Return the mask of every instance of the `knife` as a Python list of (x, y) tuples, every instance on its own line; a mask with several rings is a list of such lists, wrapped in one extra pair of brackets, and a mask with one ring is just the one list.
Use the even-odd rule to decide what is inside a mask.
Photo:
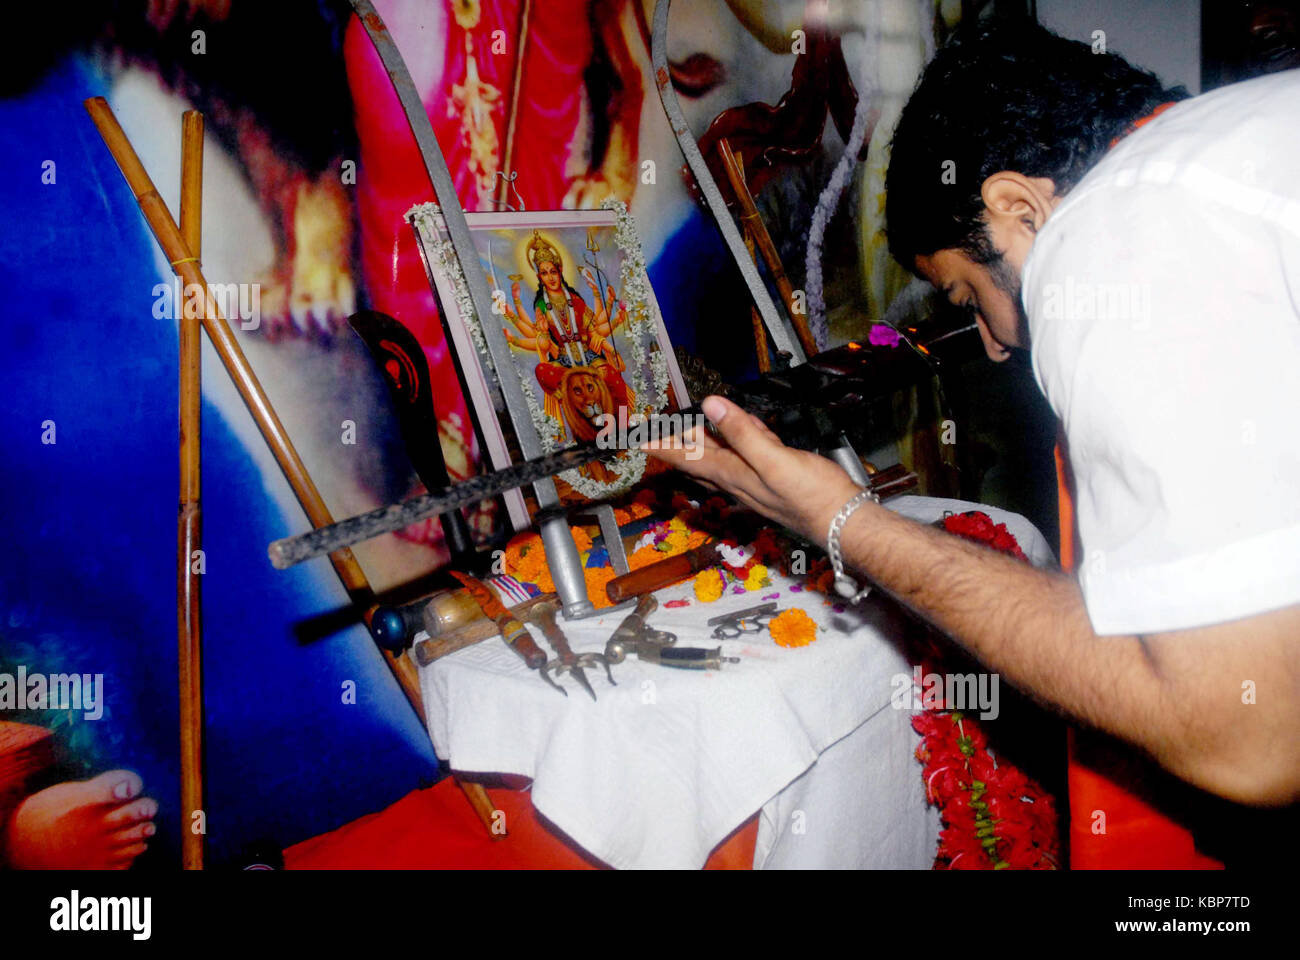
[(500, 601), (488, 586), (476, 578), (453, 569), (450, 574), (463, 584), (478, 604), (484, 615), (495, 622), (503, 639), (523, 660), (530, 669), (540, 669), (547, 660), (546, 654), (539, 648), (527, 630)]

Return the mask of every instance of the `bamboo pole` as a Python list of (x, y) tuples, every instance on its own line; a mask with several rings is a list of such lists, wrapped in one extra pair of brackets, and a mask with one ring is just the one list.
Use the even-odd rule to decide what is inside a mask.
[[(771, 359), (767, 343), (767, 338), (761, 315), (756, 306), (751, 305), (751, 322), (755, 344), (758, 369), (760, 374), (770, 373), (771, 365)], [(752, 259), (757, 261), (757, 255), (754, 241), (751, 231), (746, 227), (742, 232), (746, 247)]]
[(777, 287), (800, 342), (807, 356), (812, 357), (819, 352), (803, 311), (796, 311), (796, 299), (792, 287), (771, 237), (766, 228), (746, 183), (738, 162), (726, 138), (721, 138), (717, 143), (725, 169), (741, 210), (740, 219), (752, 235)]
[(512, 171), (513, 156), (524, 61), (527, 43), (531, 9), (531, 0), (525, 0), (520, 8), (517, 47), (512, 88), (506, 121), (505, 138), (501, 171), (504, 175), (498, 187), (498, 209), (507, 205), (508, 201), (510, 182), (507, 178)]
[[(182, 835), (182, 867), (188, 870), (200, 870), (204, 864), (204, 833), (193, 830), (193, 813), (203, 810), (203, 779), (202, 756), (203, 724), (201, 655), (201, 587), (194, 554), (201, 549), (201, 424), (200, 323), (197, 317), (185, 317), (183, 309), (179, 321), (179, 432), (180, 486), (178, 518), (178, 658), (180, 711)], [(180, 229), (185, 245), (197, 262), (201, 252), (201, 213), (204, 122), (202, 114), (191, 109), (183, 115), (182, 138)]]
[[(760, 374), (769, 373), (771, 368), (771, 359), (767, 342), (767, 336), (759, 310), (755, 304), (751, 304), (751, 323), (755, 344), (758, 369)], [(742, 220), (742, 234), (747, 251), (752, 261), (757, 262), (757, 253), (753, 234), (747, 221)], [(743, 183), (744, 179), (743, 158), (733, 156), (732, 160), (735, 164)], [(722, 145), (726, 143), (725, 138), (719, 141), (719, 150), (722, 160), (726, 164), (729, 151), (723, 151)]]
[[(314, 529), (332, 524), (334, 521), (230, 328), (213, 299), (199, 265), (107, 102), (101, 96), (87, 99), (84, 104), (133, 193), (152, 232), (186, 287), (196, 283), (204, 294), (204, 313), (201, 323)], [(330, 554), (330, 562), (353, 603), (362, 610), (368, 628), (376, 608), (373, 590), (350, 549), (345, 548)], [(379, 648), (391, 671), (422, 724), (425, 717), (416, 668), (409, 657)], [(457, 782), (487, 829), (492, 832), (492, 804), (481, 784), (457, 778)]]

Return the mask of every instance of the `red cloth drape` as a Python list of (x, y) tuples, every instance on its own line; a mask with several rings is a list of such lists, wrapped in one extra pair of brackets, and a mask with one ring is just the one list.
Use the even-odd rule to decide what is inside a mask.
[[(452, 779), (448, 777), (431, 788), (413, 792), (381, 812), (361, 818), (334, 831), (306, 840), (284, 851), (286, 869), (595, 869), (601, 865), (545, 825), (534, 813), (528, 792), (493, 788), (487, 790), (495, 808), (503, 811), (509, 836), (493, 840)], [(752, 869), (758, 818), (757, 813), (712, 851), (704, 869)]]
[[(1097, 731), (1071, 728), (1068, 732), (1068, 782), (1070, 817), (1070, 864), (1073, 869), (1221, 869), (1223, 864), (1196, 851), (1192, 832), (1157, 808), (1143, 788), (1148, 781), (1164, 783), (1169, 777), (1125, 745)], [(1074, 571), (1079, 560), (1079, 545), (1072, 493), (1073, 485), (1062, 444), (1055, 451), (1057, 469), (1061, 564), (1064, 569)]]

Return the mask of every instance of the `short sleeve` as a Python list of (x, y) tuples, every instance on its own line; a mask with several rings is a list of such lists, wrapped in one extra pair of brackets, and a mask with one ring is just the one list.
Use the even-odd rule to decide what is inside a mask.
[(1092, 625), (1100, 635), (1168, 631), (1235, 619), (1300, 603), (1300, 238), (1268, 211), (1221, 203), (1179, 182), (1150, 183), (1137, 180), (1063, 205), (1040, 232), (1025, 270), (1024, 287), (1036, 377), (1063, 424), (1072, 469), (1082, 551), (1078, 574)]

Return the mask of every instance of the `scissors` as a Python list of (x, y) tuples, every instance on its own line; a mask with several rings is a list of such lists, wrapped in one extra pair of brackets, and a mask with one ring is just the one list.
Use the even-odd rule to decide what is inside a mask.
[(716, 639), (733, 639), (744, 633), (758, 632), (766, 628), (768, 622), (780, 612), (775, 602), (769, 602), (709, 619), (706, 624), (714, 628), (710, 636)]

